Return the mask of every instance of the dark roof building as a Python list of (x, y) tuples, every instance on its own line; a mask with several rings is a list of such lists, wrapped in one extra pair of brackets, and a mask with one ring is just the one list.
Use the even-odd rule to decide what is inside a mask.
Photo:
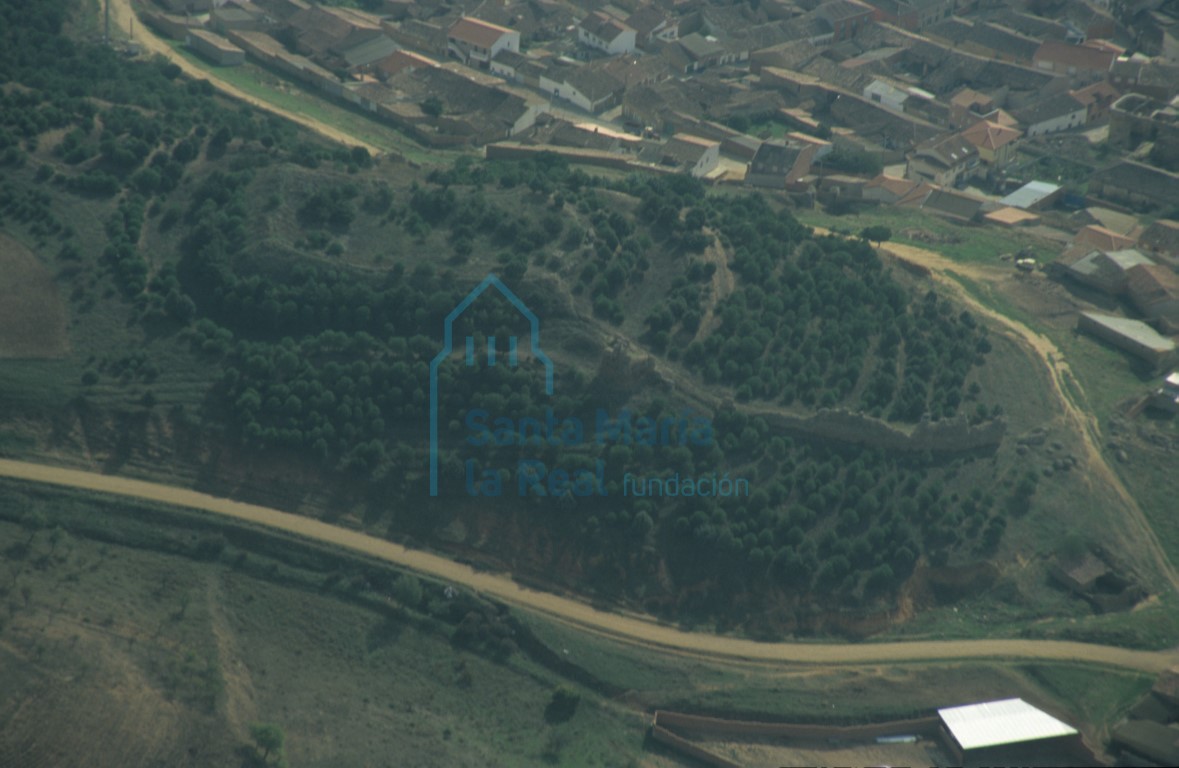
[(1046, 39), (1039, 47), (1033, 56), (1033, 63), (1037, 68), (1059, 74), (1082, 79), (1105, 78), (1117, 54), (1111, 51), (1085, 45), (1078, 45)]
[(1038, 100), (1023, 108), (1012, 112), (1024, 127), (1026, 135), (1030, 137), (1038, 135), (1072, 129), (1084, 125), (1087, 118), (1087, 106), (1068, 93), (1060, 93), (1042, 100)]
[(1179, 222), (1166, 219), (1158, 219), (1146, 228), (1140, 239), (1140, 243), (1152, 252), (1166, 254), (1172, 256), (1179, 256)]
[(578, 41), (584, 44), (612, 55), (634, 52), (637, 34), (635, 30), (616, 18), (600, 11), (593, 11), (578, 24)]
[(1124, 160), (1092, 174), (1089, 179), (1089, 195), (1133, 207), (1149, 208), (1174, 205), (1175, 200), (1175, 190), (1179, 188), (1179, 175), (1130, 160)]
[(1133, 248), (1114, 251), (1093, 250), (1067, 265), (1067, 274), (1078, 281), (1112, 295), (1120, 295), (1126, 291), (1129, 270), (1136, 266), (1154, 264), (1150, 259), (1139, 251)]
[(670, 42), (679, 38), (679, 21), (673, 16), (653, 3), (643, 6), (626, 18), (625, 24), (636, 31), (636, 44), (643, 47), (658, 41)]
[(1156, 765), (1179, 765), (1179, 731), (1164, 724), (1145, 720), (1133, 720), (1122, 724), (1114, 729), (1111, 738), (1113, 744), (1136, 755), (1151, 761)]
[(719, 161), (720, 142), (686, 134), (676, 134), (663, 145), (651, 145), (639, 154), (642, 159), (675, 169), (697, 177), (705, 176), (716, 167)]
[(926, 35), (941, 39), (966, 52), (1023, 65), (1031, 65), (1034, 54), (1039, 49), (1041, 41), (1000, 25), (988, 22), (975, 23), (954, 16), (934, 25), (925, 31)]
[(868, 25), (874, 22), (875, 14), (875, 8), (860, 0), (826, 0), (815, 9), (815, 15), (828, 23), (831, 28), (832, 39), (837, 42), (849, 39), (855, 36)]
[(1079, 318), (1079, 328), (1143, 360), (1155, 370), (1173, 362), (1176, 357), (1176, 346), (1174, 341), (1160, 334), (1153, 328), (1142, 321), (1090, 312), (1082, 312)]
[(1167, 266), (1149, 263), (1143, 263), (1130, 268), (1126, 273), (1126, 291), (1135, 307), (1149, 319), (1158, 323), (1169, 331), (1179, 328), (1179, 274)]
[(745, 184), (781, 189), (793, 183), (809, 172), (816, 151), (815, 146), (801, 143), (778, 141), (765, 141), (758, 149), (751, 162), (745, 178)]
[(919, 208), (933, 213), (962, 221), (973, 221), (978, 217), (982, 209), (983, 201), (963, 194), (947, 190), (934, 189), (925, 199)]
[(944, 186), (951, 186), (969, 174), (979, 164), (979, 151), (975, 145), (958, 134), (953, 134), (918, 147), (909, 159), (906, 171), (907, 178), (923, 180)]
[(875, 17), (879, 21), (915, 31), (942, 21), (950, 17), (956, 4), (955, 0), (866, 0), (876, 11)]

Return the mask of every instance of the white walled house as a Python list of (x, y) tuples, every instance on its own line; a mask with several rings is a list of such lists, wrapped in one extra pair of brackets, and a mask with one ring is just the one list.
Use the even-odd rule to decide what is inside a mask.
[(865, 99), (878, 104), (892, 111), (899, 113), (904, 112), (904, 105), (910, 95), (908, 91), (891, 84), (886, 81), (878, 79), (866, 86), (862, 91), (862, 95)]
[(1088, 107), (1068, 93), (1061, 93), (1016, 112), (1015, 116), (1024, 127), (1025, 135), (1029, 137), (1062, 131), (1084, 126), (1087, 120)]
[(659, 165), (672, 167), (697, 178), (705, 176), (717, 167), (719, 163), (720, 142), (687, 134), (676, 134), (657, 150)]
[(636, 31), (620, 21), (603, 13), (595, 11), (580, 22), (578, 26), (578, 42), (611, 55), (617, 55), (634, 52), (636, 47)]
[(447, 33), (447, 48), (449, 54), (466, 64), (487, 68), (492, 58), (501, 51), (506, 50), (518, 53), (520, 48), (520, 32), (511, 29), (470, 17), (462, 17), (451, 26)]

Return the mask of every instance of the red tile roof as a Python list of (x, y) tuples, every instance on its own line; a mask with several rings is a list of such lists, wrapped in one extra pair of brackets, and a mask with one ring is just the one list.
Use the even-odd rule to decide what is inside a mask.
[(1078, 231), (1073, 241), (1074, 244), (1086, 246), (1090, 249), (1106, 250), (1110, 251), (1133, 247), (1137, 243), (1134, 239), (1097, 225), (1087, 225)]
[(1105, 51), (1090, 47), (1051, 40), (1043, 42), (1033, 56), (1033, 60), (1037, 65), (1042, 62), (1059, 66), (1074, 67), (1080, 71), (1106, 72), (1117, 55), (1111, 51)]
[(485, 49), (490, 49), (503, 35), (513, 33), (511, 29), (470, 17), (462, 17), (449, 28), (448, 37)]
[(961, 132), (962, 138), (981, 149), (995, 150), (1016, 140), (1022, 135), (1021, 131), (992, 122), (982, 120), (969, 127)]

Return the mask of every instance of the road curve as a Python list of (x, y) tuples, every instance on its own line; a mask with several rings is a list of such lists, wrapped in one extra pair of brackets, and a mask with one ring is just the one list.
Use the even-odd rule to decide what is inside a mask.
[(1101, 450), (1102, 437), (1096, 417), (1081, 406), (1070, 392), (1070, 385), (1083, 394), (1082, 388), (1061, 352), (1048, 337), (1033, 330), (1023, 323), (994, 310), (972, 296), (951, 273), (956, 273), (986, 284), (993, 280), (993, 273), (970, 264), (958, 263), (936, 252), (905, 244), (889, 242), (880, 248), (896, 258), (928, 268), (937, 282), (952, 290), (958, 299), (976, 311), (998, 323), (1027, 345), (1047, 367), (1053, 389), (1065, 415), (1079, 433), (1085, 446), (1089, 472), (1110, 486), (1121, 499), (1137, 535), (1138, 542), (1154, 561), (1157, 569), (1175, 592), (1179, 594), (1179, 573), (1169, 559), (1154, 529), (1135, 499), (1109, 464)]
[(854, 644), (840, 643), (763, 643), (745, 639), (690, 632), (659, 624), (649, 617), (601, 611), (577, 600), (522, 587), (505, 575), (484, 573), (447, 559), (305, 517), (161, 484), (0, 458), (0, 477), (79, 489), (200, 510), (353, 551), (412, 570), (619, 641), (715, 661), (737, 661), (840, 665), (980, 659), (1084, 663), (1156, 674), (1179, 663), (1179, 650), (1145, 651), (1067, 641), (1014, 639), (922, 641)]
[(134, 18), (134, 39), (149, 53), (161, 55), (176, 65), (191, 78), (207, 80), (218, 90), (227, 95), (297, 123), (331, 140), (349, 147), (362, 146), (375, 156), (385, 154), (382, 150), (349, 134), (310, 116), (284, 109), (257, 98), (221, 79), (214, 73), (200, 69), (179, 54), (140, 20), (131, 7), (131, 0), (111, 0), (110, 7), (113, 22), (116, 28), (128, 30)]

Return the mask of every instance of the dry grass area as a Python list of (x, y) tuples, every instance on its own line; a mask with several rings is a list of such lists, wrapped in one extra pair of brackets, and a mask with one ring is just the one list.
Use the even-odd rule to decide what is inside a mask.
[(69, 348), (67, 332), (67, 312), (58, 294), (52, 275), (36, 258), (32, 252), (7, 234), (0, 232), (0, 358), (56, 358), (65, 356)]
[(931, 766), (952, 764), (950, 757), (933, 741), (924, 739), (912, 744), (878, 744), (874, 742), (851, 744), (828, 744), (812, 742), (760, 742), (702, 741), (697, 744), (709, 751), (728, 758), (747, 768), (780, 768), (784, 766)]
[[(0, 488), (0, 768), (164, 766), (250, 768), (250, 724), (273, 721), (285, 732), (289, 764), (309, 768), (347, 766), (456, 768), (564, 765), (598, 768), (625, 766), (641, 755), (646, 718), (579, 690), (583, 699), (571, 720), (549, 724), (543, 713), (556, 685), (564, 682), (520, 652), (502, 663), (452, 644), (448, 624), (418, 613), (368, 608), (323, 585), (324, 572), (302, 570), (253, 552), (226, 547), (222, 560), (212, 561), (155, 551), (154, 546), (180, 552), (193, 543), (195, 533), (111, 519), (112, 512), (69, 499), (49, 506)], [(136, 548), (104, 543), (69, 532), (75, 521), (100, 519), (105, 536), (135, 540)], [(45, 527), (34, 529), (8, 521), (24, 506), (46, 512)], [(328, 575), (337, 581), (358, 575), (340, 571)]]

